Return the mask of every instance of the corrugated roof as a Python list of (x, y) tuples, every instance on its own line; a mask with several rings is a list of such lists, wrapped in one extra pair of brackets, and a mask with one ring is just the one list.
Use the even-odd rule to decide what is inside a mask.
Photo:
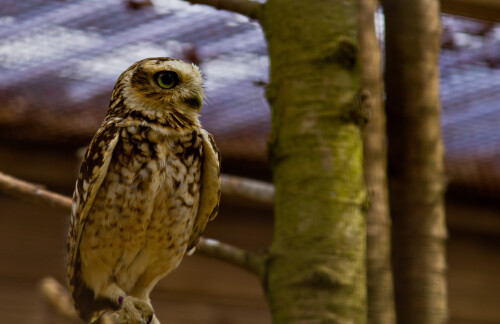
[[(36, 2), (38, 1), (3, 1), (0, 11), (0, 113), (1, 136), (36, 141), (58, 141), (83, 144), (92, 136), (105, 114), (111, 91), (117, 76), (132, 63), (145, 57), (166, 56), (195, 61), (202, 69), (206, 77), (207, 103), (202, 112), (202, 122), (218, 139), (226, 154), (262, 160), (270, 116), (261, 83), (268, 80), (268, 60), (265, 41), (260, 26), (243, 16), (181, 1), (169, 0), (155, 1), (154, 6), (146, 6), (136, 10), (130, 8), (125, 1), (117, 0), (77, 1), (69, 3), (58, 1)], [(256, 130), (259, 136), (253, 136)]]
[[(200, 65), (205, 74), (208, 102), (202, 112), (202, 122), (209, 131), (213, 132), (226, 157), (264, 161), (266, 137), (270, 127), (270, 111), (264, 96), (264, 86), (268, 79), (269, 62), (264, 36), (259, 25), (243, 16), (177, 0), (156, 0), (153, 5), (133, 9), (122, 0), (52, 1), (24, 0), (3, 0), (0, 9), (0, 137), (19, 140), (58, 142), (76, 145), (87, 143), (104, 117), (113, 85), (119, 74), (132, 63), (145, 57), (156, 56), (168, 56), (193, 61)], [(443, 107), (442, 122), (449, 176), (454, 182), (469, 184), (480, 179), (494, 189), (500, 186), (500, 25), (443, 15), (444, 34), (441, 61), (441, 95)], [(377, 20), (379, 32), (383, 30), (380, 15)], [(483, 179), (485, 171), (496, 176)]]

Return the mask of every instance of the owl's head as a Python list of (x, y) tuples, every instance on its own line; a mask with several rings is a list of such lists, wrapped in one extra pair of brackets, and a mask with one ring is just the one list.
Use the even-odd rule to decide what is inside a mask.
[(197, 118), (199, 112), (204, 99), (203, 80), (202, 74), (196, 65), (187, 63), (179, 60), (163, 57), (144, 59), (135, 63), (124, 72), (122, 74), (117, 81), (113, 94), (113, 98), (122, 99), (124, 104), (127, 109), (139, 110), (148, 115), (160, 116), (165, 114), (172, 113), (181, 114), (189, 118)]

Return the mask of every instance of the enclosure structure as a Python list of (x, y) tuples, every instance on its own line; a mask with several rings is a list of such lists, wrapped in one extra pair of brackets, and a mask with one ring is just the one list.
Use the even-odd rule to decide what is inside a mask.
[[(66, 194), (71, 192), (78, 161), (75, 152), (89, 141), (104, 116), (113, 83), (120, 72), (133, 61), (148, 56), (172, 56), (198, 63), (206, 74), (208, 99), (202, 113), (202, 124), (215, 135), (224, 157), (223, 172), (270, 180), (270, 173), (266, 153), (266, 142), (270, 127), (270, 113), (264, 94), (268, 76), (269, 61), (264, 36), (258, 23), (243, 16), (181, 1), (129, 2), (118, 1), (72, 2), (3, 1), (0, 10), (0, 127), (1, 145), (0, 170)], [(494, 203), (500, 183), (499, 138), (500, 113), (499, 26), (491, 21), (479, 21), (443, 14), (444, 28), (440, 62), (441, 74), (442, 125), (449, 185), (448, 218), (450, 232), (449, 253), (451, 323), (499, 321), (494, 306), (500, 301), (497, 276), (500, 265), (495, 263), (500, 232), (500, 217)], [(32, 322), (45, 316), (48, 324), (51, 315), (37, 295), (36, 282), (45, 275), (53, 275), (63, 281), (63, 254), (66, 213), (35, 207), (1, 196), (3, 208), (0, 214), (2, 236), (0, 298), (5, 301), (1, 321)], [(173, 275), (162, 282), (154, 297), (159, 314), (173, 323), (199, 322), (264, 323), (270, 319), (258, 281), (245, 273), (201, 256), (185, 259), (183, 266)], [(265, 249), (271, 241), (272, 213), (269, 205), (255, 205), (224, 196), (220, 218), (208, 228), (207, 235), (256, 251)], [(460, 1), (443, 1), (443, 10), (464, 15)], [(378, 16), (378, 31), (382, 35), (382, 17)], [(492, 4), (485, 12), (496, 12)]]

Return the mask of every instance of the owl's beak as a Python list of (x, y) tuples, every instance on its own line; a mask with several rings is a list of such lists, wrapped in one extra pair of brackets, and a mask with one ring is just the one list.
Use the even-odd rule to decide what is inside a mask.
[(201, 108), (203, 101), (203, 95), (199, 93), (198, 92), (195, 96), (187, 98), (184, 101), (185, 104), (191, 108), (195, 109), (199, 111)]

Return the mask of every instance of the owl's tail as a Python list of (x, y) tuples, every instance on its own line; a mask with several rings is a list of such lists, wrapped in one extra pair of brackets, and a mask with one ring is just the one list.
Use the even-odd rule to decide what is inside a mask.
[(79, 256), (77, 255), (75, 264), (68, 269), (68, 284), (76, 311), (81, 319), (87, 323), (102, 323), (100, 320), (103, 314), (109, 311), (116, 311), (121, 307), (117, 303), (109, 299), (101, 297), (95, 297), (94, 291), (87, 286), (81, 275), (81, 270), (79, 260)]

